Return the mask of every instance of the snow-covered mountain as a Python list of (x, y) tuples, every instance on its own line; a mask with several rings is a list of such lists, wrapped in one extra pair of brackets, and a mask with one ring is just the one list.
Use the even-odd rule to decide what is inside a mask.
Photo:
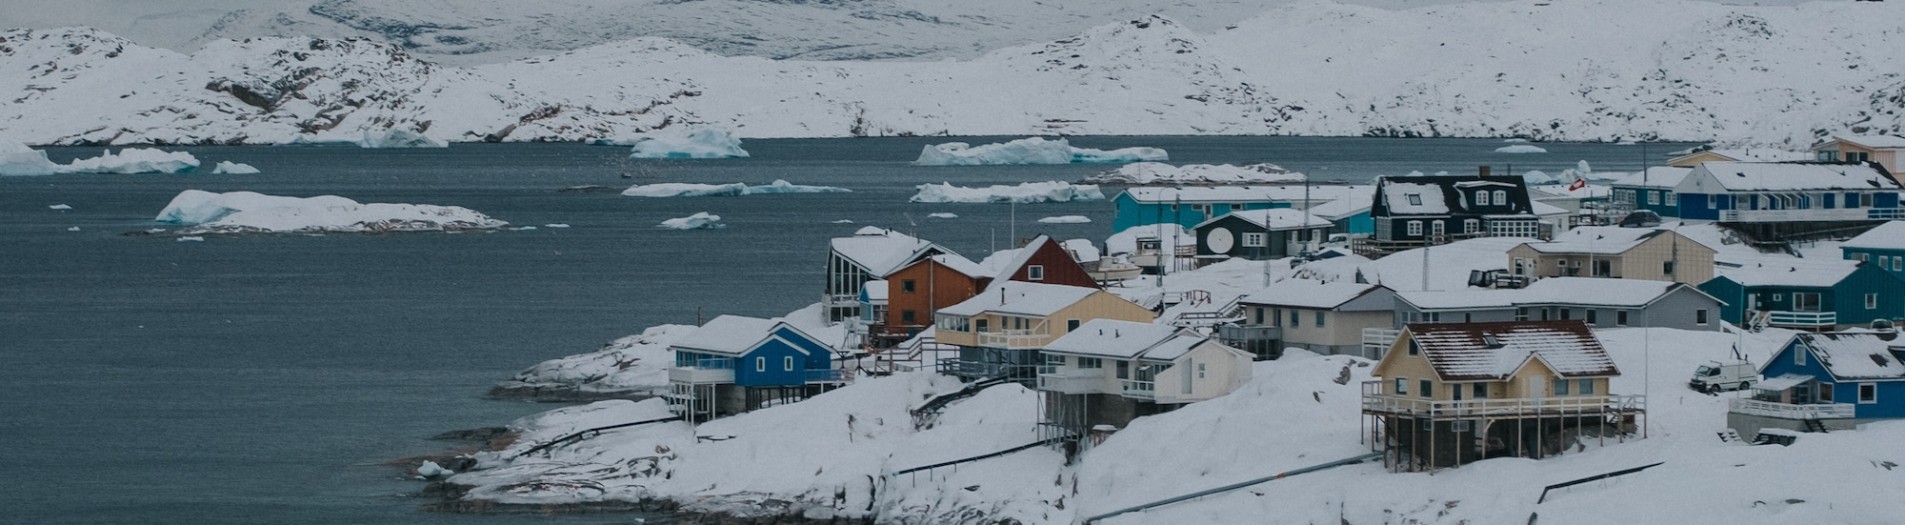
[(1169, 17), (1149, 15), (1097, 27), (1062, 40), (996, 49), (974, 59), (927, 62), (804, 61), (718, 55), (678, 41), (646, 37), (502, 63), (453, 68), (418, 59), (400, 46), (370, 39), (274, 38), (212, 42), (191, 55), (146, 47), (88, 28), (0, 32), (0, 123), (0, 133), (38, 144), (165, 142), (272, 143), (296, 140), (357, 140), (366, 129), (406, 128), (440, 140), (581, 140), (622, 136), (680, 124), (715, 125), (747, 138), (914, 134), (1280, 134), (1422, 136), (1518, 136), (1560, 140), (1651, 138), (1803, 146), (1824, 130), (1899, 131), (1905, 122), (1905, 63), (1895, 51), (1905, 47), (1905, 7), (1896, 3), (1816, 3), (1793, 7), (1728, 6), (1696, 1), (1591, 0), (1543, 6), (1514, 3), (1477, 3), (1390, 10), (1313, 0), (1282, 6), (1214, 33), (1200, 33)]

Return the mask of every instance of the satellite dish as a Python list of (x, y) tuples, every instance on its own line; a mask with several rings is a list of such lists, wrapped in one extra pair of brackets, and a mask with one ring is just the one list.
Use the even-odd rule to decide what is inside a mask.
[(1215, 227), (1208, 232), (1206, 239), (1207, 247), (1214, 253), (1219, 254), (1228, 254), (1235, 244), (1234, 234), (1226, 228), (1222, 227)]

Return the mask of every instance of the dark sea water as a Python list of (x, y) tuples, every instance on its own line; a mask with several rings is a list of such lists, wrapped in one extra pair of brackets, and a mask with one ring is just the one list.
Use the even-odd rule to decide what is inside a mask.
[[(490, 384), (540, 360), (593, 350), (603, 342), (661, 323), (689, 323), (702, 314), (777, 315), (813, 302), (820, 292), (827, 239), (870, 224), (909, 230), (977, 258), (1011, 237), (1010, 205), (909, 205), (913, 184), (948, 181), (965, 185), (1077, 179), (1104, 166), (915, 167), (908, 164), (923, 146), (955, 138), (748, 140), (751, 159), (712, 161), (635, 161), (621, 148), (572, 145), (463, 145), (431, 150), (367, 150), (345, 147), (185, 147), (205, 163), (206, 174), (0, 177), (0, 477), (0, 523), (630, 523), (627, 515), (529, 516), (445, 515), (418, 511), (420, 482), (402, 480), (386, 460), (441, 450), (450, 444), (425, 439), (445, 430), (499, 425), (553, 406), (482, 399)], [(1496, 155), (1496, 140), (1231, 137), (1077, 137), (1074, 146), (1108, 148), (1143, 145), (1166, 148), (1175, 163), (1278, 163), (1321, 179), (1362, 180), (1410, 171), (1472, 173), (1478, 164), (1557, 172), (1585, 159), (1599, 170), (1633, 170), (1645, 160), (1640, 146), (1544, 143), (1550, 154)], [(466, 206), (533, 231), (451, 234), (211, 237), (200, 243), (122, 234), (155, 226), (150, 219), (185, 188), (301, 196), (333, 194), (364, 201)], [(852, 188), (854, 193), (657, 199), (556, 191), (575, 184), (621, 187), (638, 182), (766, 183), (775, 180)], [(1017, 205), (1015, 234), (1102, 239), (1110, 233), (1109, 203)], [(728, 228), (702, 231), (657, 230), (656, 222), (702, 211), (722, 215)], [(209, 175), (210, 166), (221, 159), (253, 164), (262, 175)], [(1089, 215), (1092, 224), (1038, 225), (1040, 216)], [(98, 154), (94, 148), (56, 148), (55, 161)], [(956, 212), (958, 220), (926, 219), (932, 212)], [(1651, 156), (1685, 145), (1654, 145)]]

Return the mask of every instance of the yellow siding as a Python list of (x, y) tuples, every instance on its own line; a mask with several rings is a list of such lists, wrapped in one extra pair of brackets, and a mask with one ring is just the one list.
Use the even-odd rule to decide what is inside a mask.
[(1668, 166), (1675, 167), (1690, 168), (1697, 167), (1700, 163), (1707, 162), (1715, 162), (1734, 161), (1739, 159), (1734, 159), (1708, 151), (1703, 151), (1675, 158), (1668, 161)]
[(1382, 378), (1381, 394), (1395, 395), (1395, 378), (1408, 378), (1408, 396), (1419, 396), (1418, 388), (1420, 379), (1430, 379), (1435, 385), (1436, 395), (1443, 395), (1445, 391), (1426, 358), (1420, 355), (1408, 356), (1408, 347), (1412, 336), (1406, 329), (1399, 337), (1372, 372), (1372, 375)]
[[(1714, 250), (1674, 232), (1666, 232), (1645, 241), (1624, 253), (1612, 255), (1541, 254), (1528, 245), (1517, 246), (1508, 252), (1508, 263), (1511, 270), (1516, 260), (1532, 262), (1531, 276), (1538, 277), (1568, 276), (1561, 270), (1560, 261), (1566, 261), (1570, 269), (1582, 268), (1576, 276), (1591, 277), (1594, 261), (1611, 260), (1609, 277), (1663, 281), (1672, 280), (1697, 286), (1713, 278)], [(1665, 261), (1677, 260), (1675, 275), (1670, 279), (1663, 271)]]
[[(1137, 322), (1151, 322), (1155, 315), (1150, 311), (1108, 292), (1096, 291), (1074, 304), (1060, 310), (1048, 318), (1028, 317), (1024, 329), (1037, 331), (1042, 329), (1047, 336), (1033, 342), (1032, 346), (1041, 346), (1068, 333), (1068, 320), (1078, 320), (1080, 325), (1093, 319), (1105, 318)], [(984, 319), (989, 332), (1019, 329), (1009, 321), (1023, 316), (1004, 315), (987, 312), (971, 317), (970, 325), (976, 330), (979, 322)], [(972, 332), (961, 332), (941, 329), (936, 331), (936, 341), (945, 344), (964, 346), (979, 346), (976, 335)]]

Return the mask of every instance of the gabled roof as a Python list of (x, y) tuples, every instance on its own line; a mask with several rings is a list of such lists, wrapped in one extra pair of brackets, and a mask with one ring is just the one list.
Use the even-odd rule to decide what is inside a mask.
[(1816, 150), (1836, 142), (1843, 142), (1873, 149), (1884, 149), (1905, 148), (1905, 137), (1877, 134), (1863, 134), (1834, 134), (1831, 139), (1813, 148)]
[(799, 329), (780, 321), (733, 315), (720, 315), (672, 344), (671, 348), (736, 356), (743, 355), (768, 338), (781, 327), (785, 327), (816, 343), (820, 342)]
[(1298, 279), (1292, 278), (1273, 283), (1262, 290), (1246, 296), (1239, 302), (1243, 304), (1318, 309), (1333, 309), (1379, 289), (1386, 289), (1382, 285), (1341, 281), (1327, 282), (1311, 279)]
[(887, 302), (889, 298), (889, 282), (885, 280), (875, 280), (866, 282), (862, 290), (862, 299), (872, 304), (879, 304)]
[[(1533, 213), (1524, 180), (1519, 177), (1441, 176), (1413, 176), (1409, 177), (1383, 177), (1378, 179), (1375, 199), (1371, 207), (1372, 214), (1388, 216), (1413, 215), (1481, 214), (1496, 216), (1524, 215)], [(1475, 189), (1504, 190), (1511, 204), (1505, 209), (1497, 202), (1491, 202), (1486, 209), (1477, 209), (1468, 197)]]
[(1526, 288), (1429, 292), (1398, 292), (1398, 298), (1422, 310), (1454, 310), (1484, 308), (1504, 308), (1529, 305), (1574, 305), (1631, 308), (1644, 307), (1683, 287), (1710, 298), (1710, 296), (1686, 284), (1669, 281), (1580, 277), (1554, 277), (1537, 280)]
[(1500, 380), (1510, 376), (1531, 360), (1539, 359), (1561, 377), (1591, 377), (1616, 376), (1620, 373), (1601, 344), (1581, 320), (1533, 321), (1481, 323), (1411, 324), (1405, 329), (1440, 378), (1445, 381)]
[(1900, 352), (1905, 352), (1905, 341), (1901, 341), (1896, 334), (1883, 335), (1872, 333), (1830, 333), (1810, 334), (1802, 333), (1794, 337), (1803, 345), (1810, 348), (1812, 353), (1836, 380), (1905, 380), (1905, 363), (1900, 360)]
[[(1549, 254), (1582, 254), (1615, 255), (1624, 253), (1652, 238), (1673, 231), (1667, 228), (1627, 228), (1607, 226), (1577, 227), (1555, 236), (1552, 241), (1524, 243), (1538, 253)], [(1700, 244), (1696, 242), (1688, 239), (1689, 243)]]
[(951, 252), (933, 243), (891, 230), (869, 226), (859, 229), (853, 236), (833, 238), (830, 243), (832, 250), (847, 259), (863, 267), (871, 274), (877, 277), (885, 276), (911, 262), (915, 261), (924, 253), (933, 250)]
[(1650, 167), (1641, 172), (1635, 172), (1622, 177), (1612, 182), (1612, 186), (1658, 188), (1672, 189), (1689, 174), (1693, 171), (1693, 168), (1687, 168), (1664, 166)]
[(1703, 154), (1714, 156), (1726, 161), (1767, 162), (1798, 161), (1811, 160), (1814, 156), (1807, 152), (1790, 151), (1771, 148), (1722, 148), (1702, 147), (1682, 152), (1666, 161), (1670, 164), (1677, 164)]
[(1676, 189), (1681, 193), (1704, 193), (1700, 191), (1692, 191), (1698, 179), (1713, 180), (1727, 191), (1798, 191), (1899, 189), (1898, 183), (1879, 170), (1865, 165), (1826, 163), (1763, 163), (1741, 162), (1709, 162), (1700, 164)]
[(1746, 266), (1715, 265), (1716, 277), (1723, 277), (1744, 286), (1832, 287), (1850, 276), (1859, 266), (1859, 261), (1838, 259), (1776, 260), (1769, 259)]
[(1035, 237), (1024, 246), (1018, 249), (1015, 255), (1002, 266), (993, 277), (997, 280), (1002, 281), (1008, 280), (1012, 277), (1032, 259), (1046, 244), (1055, 242), (1049, 236), (1041, 234)]
[(1119, 359), (1134, 359), (1148, 350), (1175, 339), (1181, 329), (1173, 326), (1108, 319), (1093, 319), (1048, 344), (1040, 350), (1047, 352)]
[(958, 304), (938, 310), (943, 314), (970, 316), (988, 312), (1021, 316), (1042, 317), (1051, 315), (1084, 299), (1094, 293), (1101, 292), (1097, 289), (1072, 286), (1001, 280), (995, 282), (980, 294)]
[(1375, 195), (1373, 186), (1356, 186), (1341, 197), (1325, 203), (1315, 204), (1306, 210), (1316, 216), (1331, 220), (1339, 220), (1360, 213), (1369, 211), (1373, 202)]
[(1872, 229), (1845, 242), (1841, 248), (1905, 250), (1905, 221), (1887, 221)]
[(1330, 221), (1300, 210), (1280, 208), (1278, 209), (1267, 209), (1234, 211), (1199, 223), (1192, 229), (1199, 229), (1229, 217), (1234, 217), (1268, 230), (1285, 230), (1307, 228), (1325, 228), (1333, 226)]

